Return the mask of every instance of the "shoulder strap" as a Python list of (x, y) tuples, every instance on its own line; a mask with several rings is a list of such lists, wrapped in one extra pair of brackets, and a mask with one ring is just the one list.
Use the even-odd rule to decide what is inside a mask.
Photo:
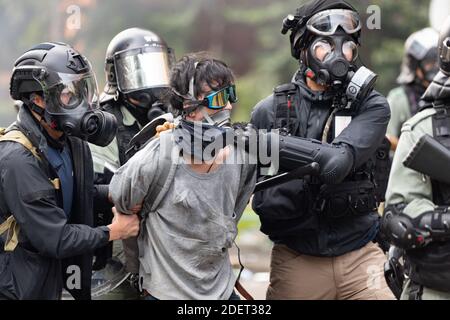
[(450, 109), (444, 108), (436, 108), (436, 113), (432, 116), (433, 135), (435, 139), (447, 148), (450, 149)]
[(5, 222), (0, 225), (0, 235), (1, 235), (7, 232), (6, 239), (4, 247), (4, 251), (9, 252), (10, 252), (14, 251), (18, 244), (18, 238), (20, 230), (20, 228), (15, 219), (13, 215), (9, 216)]
[(160, 135), (160, 150), (158, 162), (158, 175), (154, 183), (149, 188), (148, 194), (144, 202), (144, 206), (142, 213), (144, 218), (150, 212), (156, 211), (167, 192), (171, 183), (172, 183), (177, 165), (177, 163), (172, 161), (172, 154), (179, 151), (175, 144), (172, 143), (173, 134), (169, 132), (166, 132)]
[[(18, 238), (20, 230), (20, 226), (17, 223), (13, 215), (12, 215), (7, 218), (7, 220), (0, 225), (0, 236), (6, 232), (7, 232), (7, 235), (5, 243), (4, 250), (8, 252), (14, 251), (18, 244)], [(43, 161), (37, 150), (33, 145), (29, 139), (21, 131), (17, 130), (6, 131), (3, 127), (0, 131), (0, 142), (6, 141), (19, 143), (32, 153), (34, 157), (38, 159), (38, 161)], [(52, 179), (48, 178), (56, 190), (60, 190), (60, 181), (58, 178)]]
[(304, 111), (300, 100), (299, 88), (297, 84), (293, 83), (289, 83), (278, 86), (274, 90), (274, 105), (275, 123), (275, 127), (285, 131), (287, 133), (298, 136), (305, 136), (307, 128), (307, 120), (303, 121), (301, 120), (306, 117), (301, 115), (302, 112), (307, 113), (307, 110)]
[(4, 128), (0, 133), (0, 142), (5, 141), (15, 142), (19, 143), (32, 153), (34, 157), (35, 157), (39, 160), (41, 160), (41, 158), (37, 150), (30, 141), (21, 131), (17, 130), (12, 130), (7, 132)]
[[(435, 107), (436, 113), (432, 117), (433, 135), (436, 140), (446, 148), (450, 150), (450, 109), (443, 107)], [(450, 185), (432, 179), (431, 181), (433, 188), (433, 200), (435, 204), (442, 205), (450, 205)]]

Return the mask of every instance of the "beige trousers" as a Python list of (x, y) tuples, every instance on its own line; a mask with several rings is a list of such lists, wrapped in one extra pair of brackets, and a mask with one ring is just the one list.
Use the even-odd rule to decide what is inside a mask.
[(364, 247), (338, 257), (315, 257), (302, 255), (284, 245), (275, 245), (272, 252), (270, 283), (267, 293), (267, 300), (390, 300), (395, 299), (387, 285), (384, 276), (384, 264), (387, 258), (378, 246), (371, 242)]

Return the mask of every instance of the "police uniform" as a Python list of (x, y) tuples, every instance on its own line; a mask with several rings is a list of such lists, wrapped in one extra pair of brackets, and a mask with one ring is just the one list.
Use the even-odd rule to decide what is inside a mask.
[[(263, 100), (255, 107), (251, 122), (258, 129), (288, 128), (291, 134), (299, 137), (315, 139), (335, 144), (343, 143), (350, 146), (356, 163), (350, 174), (339, 184), (324, 184), (312, 179), (297, 180), (255, 194), (252, 207), (260, 217), (262, 225), (261, 230), (268, 235), (275, 244), (272, 256), (271, 282), (268, 293), (268, 299), (393, 299), (382, 275), (382, 270), (385, 259), (382, 251), (374, 242), (378, 232), (380, 218), (377, 212), (377, 204), (382, 200), (375, 187), (377, 183), (374, 179), (376, 172), (377, 150), (382, 141), (389, 118), (389, 107), (385, 98), (375, 91), (355, 110), (342, 110), (332, 115), (331, 107), (333, 94), (314, 92), (307, 87), (300, 72), (298, 78), (291, 84), (278, 87), (273, 95)], [(386, 146), (381, 163), (386, 160), (390, 146)], [(368, 287), (371, 275), (376, 283), (373, 287)]]
[[(406, 41), (401, 72), (397, 80), (400, 86), (391, 90), (387, 98), (391, 108), (391, 118), (387, 130), (387, 136), (398, 139), (403, 124), (421, 109), (420, 100), (426, 89), (426, 82), (430, 83), (438, 71), (437, 58), (437, 46), (438, 32), (431, 28), (425, 28), (410, 35)], [(420, 79), (417, 74), (418, 69), (421, 71), (423, 79)]]
[(388, 102), (391, 108), (391, 118), (387, 130), (387, 135), (394, 137), (399, 137), (401, 132), (402, 125), (410, 118), (417, 113), (418, 103), (419, 98), (420, 100), (420, 94), (416, 94), (409, 89), (405, 86), (400, 86), (390, 91), (387, 97)]
[[(429, 103), (425, 109), (417, 114), (404, 124), (396, 153), (394, 158), (386, 196), (386, 207), (402, 205), (401, 213), (412, 219), (416, 219), (427, 213), (434, 212), (440, 206), (449, 206), (448, 199), (444, 196), (447, 186), (443, 185), (416, 171), (406, 167), (403, 162), (421, 137), (428, 135), (439, 139), (439, 128), (442, 124), (439, 120), (439, 114), (445, 109), (436, 109)], [(437, 290), (423, 285), (429, 282), (427, 268), (432, 268), (434, 274), (439, 278), (438, 266), (447, 260), (438, 249), (430, 243), (429, 247), (406, 251), (406, 261), (412, 260), (413, 270), (406, 270), (407, 273), (415, 272), (410, 275), (410, 279), (406, 282), (401, 299), (421, 299), (425, 300), (450, 299), (450, 291)], [(419, 266), (426, 261), (430, 262), (429, 267), (414, 268), (414, 264)], [(441, 284), (447, 283), (447, 278), (442, 273)], [(437, 78), (443, 79), (444, 75), (440, 73)], [(424, 278), (422, 284), (418, 282), (420, 278)], [(435, 97), (430, 97), (429, 101), (433, 101)], [(436, 260), (432, 257), (434, 253)]]

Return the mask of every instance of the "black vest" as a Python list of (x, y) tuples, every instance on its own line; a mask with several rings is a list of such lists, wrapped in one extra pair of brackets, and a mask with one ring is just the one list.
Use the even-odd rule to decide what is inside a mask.
[[(408, 262), (410, 263), (410, 277), (413, 281), (426, 287), (440, 291), (450, 292), (450, 242), (433, 242), (424, 248), (416, 250), (412, 250), (407, 253)], [(433, 135), (435, 139), (450, 150), (450, 115), (448, 112), (450, 109), (442, 108), (437, 108), (437, 113), (432, 117), (433, 131)], [(437, 206), (444, 207), (450, 206), (450, 185), (442, 183), (438, 181), (432, 180), (433, 197), (433, 201)]]
[(121, 166), (125, 164), (129, 159), (125, 152), (129, 149), (129, 144), (131, 140), (140, 130), (139, 126), (137, 122), (130, 126), (125, 126), (123, 122), (123, 115), (121, 109), (122, 104), (118, 101), (111, 100), (102, 105), (103, 110), (112, 114), (116, 117), (118, 124), (118, 129), (116, 137), (117, 138), (119, 154), (119, 161)]
[[(378, 204), (383, 201), (389, 173), (389, 143), (385, 143), (379, 149), (367, 162), (348, 176), (345, 181), (337, 185), (325, 185), (313, 177), (295, 181), (254, 194), (253, 209), (260, 215), (261, 225), (261, 231), (268, 235), (274, 242), (281, 242), (304, 254), (326, 256), (336, 256), (335, 252), (348, 252), (346, 246), (354, 246), (348, 243), (337, 244), (332, 248), (325, 248), (320, 239), (326, 237), (332, 241), (332, 234), (328, 234), (323, 225), (331, 224), (338, 219), (368, 216), (366, 223), (371, 224), (373, 214), (377, 209)], [(311, 103), (304, 103), (305, 95), (304, 88), (294, 82), (277, 87), (274, 91), (274, 98), (273, 109), (275, 118), (269, 127), (273, 129), (277, 128), (288, 134), (304, 138), (320, 139), (326, 131), (327, 143), (334, 141), (334, 122), (331, 113), (331, 97), (316, 95)], [(334, 116), (353, 116), (357, 113), (352, 110), (343, 110), (337, 112)], [(318, 242), (311, 240), (311, 245), (307, 244), (310, 234), (318, 235)], [(302, 247), (297, 249), (298, 245), (293, 244), (298, 237), (302, 237)]]

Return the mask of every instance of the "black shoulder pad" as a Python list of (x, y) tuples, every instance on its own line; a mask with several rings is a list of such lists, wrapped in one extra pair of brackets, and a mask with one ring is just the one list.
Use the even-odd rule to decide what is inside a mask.
[(288, 84), (284, 84), (277, 86), (274, 90), (274, 94), (278, 95), (280, 94), (284, 94), (288, 92), (295, 92), (297, 88), (297, 85), (294, 83), (286, 83)]

